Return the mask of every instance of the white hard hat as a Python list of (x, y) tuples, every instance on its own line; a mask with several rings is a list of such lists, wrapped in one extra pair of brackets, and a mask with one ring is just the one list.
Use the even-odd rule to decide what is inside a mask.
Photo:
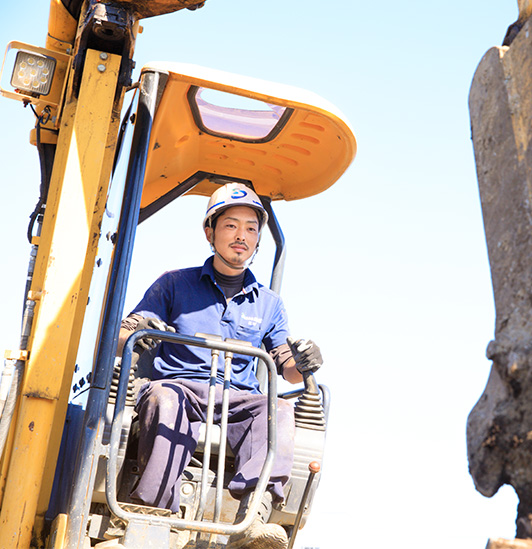
[(212, 226), (212, 219), (226, 209), (235, 206), (245, 206), (253, 208), (258, 213), (260, 229), (268, 222), (268, 215), (263, 206), (258, 196), (252, 189), (241, 183), (228, 183), (215, 191), (210, 198), (203, 223), (203, 227)]

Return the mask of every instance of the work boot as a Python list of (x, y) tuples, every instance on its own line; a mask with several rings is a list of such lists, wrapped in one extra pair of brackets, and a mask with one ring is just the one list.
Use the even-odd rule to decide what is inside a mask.
[[(288, 539), (287, 534), (283, 527), (277, 524), (266, 523), (272, 511), (272, 496), (270, 492), (266, 492), (263, 497), (256, 517), (249, 528), (241, 533), (231, 535), (227, 545), (227, 549), (286, 549), (288, 545)], [(252, 493), (247, 493), (242, 499), (236, 517), (235, 524), (243, 520), (251, 502)]]

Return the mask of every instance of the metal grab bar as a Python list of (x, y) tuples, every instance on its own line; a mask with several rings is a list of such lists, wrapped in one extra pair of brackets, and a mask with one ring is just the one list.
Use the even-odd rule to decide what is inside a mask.
[[(209, 385), (206, 421), (205, 443), (204, 447), (202, 473), (200, 488), (200, 500), (195, 519), (201, 522), (205, 511), (207, 499), (207, 484), (210, 461), (212, 445), (212, 429), (214, 414), (216, 386), (217, 382), (218, 360), (220, 351), (214, 348), (211, 352), (211, 367)], [(218, 341), (222, 338), (216, 338)], [(220, 435), (220, 444), (222, 439)]]
[(233, 354), (228, 351), (225, 355), (224, 378), (222, 401), (221, 430), (219, 452), (218, 456), (217, 479), (214, 516), (214, 522), (219, 522), (221, 512), (223, 493), (223, 485), (225, 465), (227, 438), (229, 399), (229, 391), (231, 379), (231, 371)]
[[(140, 330), (129, 337), (123, 350), (122, 365), (118, 385), (115, 408), (111, 430), (106, 476), (106, 496), (110, 510), (119, 518), (129, 523), (132, 520), (184, 530), (191, 530), (204, 533), (228, 535), (242, 532), (250, 526), (258, 510), (260, 502), (268, 484), (277, 449), (277, 373), (275, 365), (268, 353), (260, 349), (232, 341), (217, 341), (201, 337), (186, 336), (160, 330)], [(209, 522), (143, 514), (125, 510), (117, 501), (117, 459), (121, 428), (133, 352), (136, 341), (144, 337), (149, 337), (168, 342), (197, 346), (214, 350), (256, 357), (264, 361), (268, 369), (268, 441), (266, 458), (258, 479), (255, 491), (256, 496), (252, 500), (245, 519), (237, 524), (225, 524), (217, 522)]]

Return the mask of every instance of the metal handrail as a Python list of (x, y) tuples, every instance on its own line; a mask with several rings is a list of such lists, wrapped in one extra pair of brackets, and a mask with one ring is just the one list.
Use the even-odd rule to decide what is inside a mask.
[(225, 352), (224, 380), (222, 400), (221, 430), (217, 474), (217, 478), (216, 495), (214, 513), (214, 522), (219, 522), (221, 513), (223, 490), (223, 480), (226, 452), (228, 421), (229, 397), (230, 381), (233, 353)]
[[(111, 430), (106, 476), (106, 496), (110, 510), (119, 518), (127, 522), (134, 520), (184, 530), (191, 530), (204, 533), (228, 535), (242, 532), (250, 526), (257, 513), (262, 497), (268, 484), (277, 449), (277, 374), (275, 365), (271, 357), (262, 349), (226, 341), (218, 341), (201, 337), (187, 336), (159, 330), (140, 330), (129, 337), (124, 347), (121, 370), (119, 380), (115, 408)], [(244, 520), (237, 524), (227, 524), (194, 520), (187, 520), (174, 517), (141, 514), (126, 510), (118, 503), (116, 484), (118, 451), (122, 421), (134, 347), (136, 342), (143, 337), (148, 337), (169, 342), (200, 347), (232, 353), (256, 357), (264, 361), (268, 369), (268, 448), (266, 458), (258, 479), (253, 498)]]
[[(219, 350), (214, 348), (211, 352), (211, 366), (208, 396), (208, 402), (206, 420), (205, 445), (204, 450), (202, 472), (200, 488), (200, 500), (195, 519), (201, 521), (203, 518), (207, 502), (207, 484), (212, 445), (212, 431), (215, 402), (215, 394), (217, 381)], [(220, 456), (218, 460), (225, 459), (225, 456)], [(219, 440), (222, 441), (222, 433)]]

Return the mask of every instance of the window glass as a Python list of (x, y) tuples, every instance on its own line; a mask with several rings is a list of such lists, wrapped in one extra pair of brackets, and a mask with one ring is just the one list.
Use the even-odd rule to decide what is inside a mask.
[(281, 106), (268, 104), (261, 101), (210, 89), (198, 88), (193, 100), (197, 107), (197, 111), (206, 130), (215, 133), (246, 140), (265, 139), (275, 128), (287, 108)]

